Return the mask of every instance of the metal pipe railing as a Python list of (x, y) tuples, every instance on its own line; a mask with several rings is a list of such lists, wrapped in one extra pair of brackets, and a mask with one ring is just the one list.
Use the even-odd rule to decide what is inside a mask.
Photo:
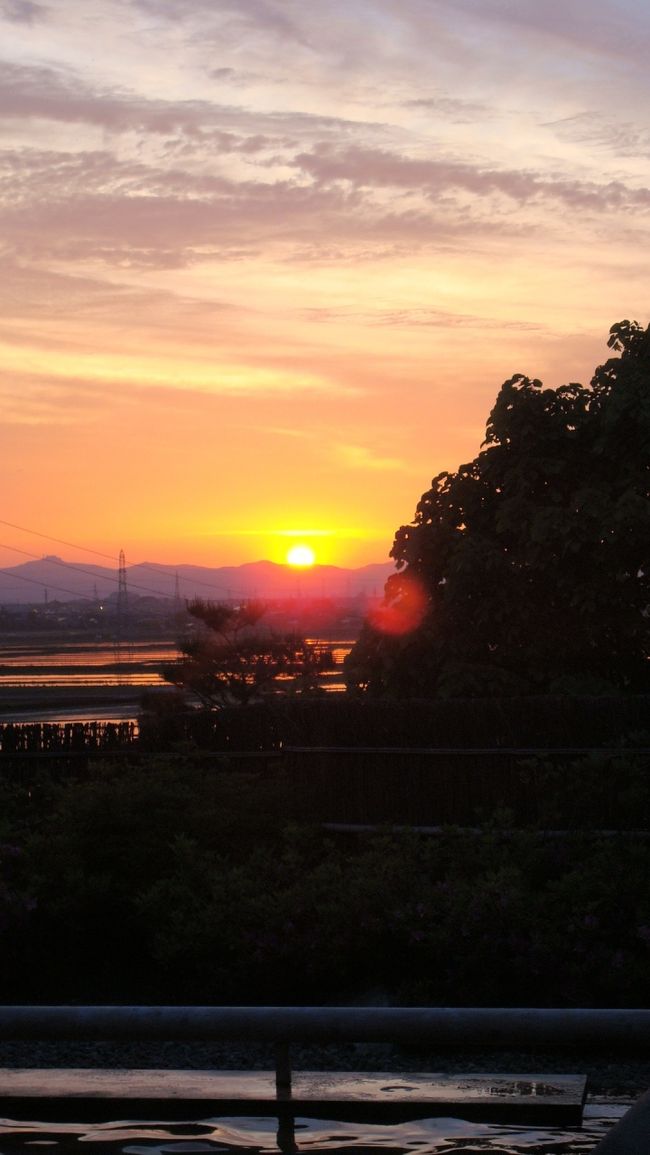
[(4, 1006), (0, 1008), (0, 1039), (113, 1040), (183, 1040), (206, 1041), (227, 1040), (272, 1042), (277, 1045), (298, 1042), (332, 1043), (361, 1042), (426, 1043), (436, 1047), (533, 1048), (575, 1047), (620, 1049), (650, 1049), (650, 1009), (444, 1008), (324, 1007), (68, 1006)]
[[(427, 1042), (438, 1047), (520, 1047), (525, 1049), (566, 1047), (623, 1049), (627, 1052), (650, 1048), (650, 1009), (445, 1008), (265, 1007), (41, 1006), (1, 1006), (0, 1011), (0, 1039), (23, 1040), (210, 1040), (266, 1041), (275, 1043), (275, 1076), (278, 1126), (277, 1141), (282, 1155), (295, 1155), (294, 1117), (291, 1108), (292, 1082), (290, 1043), (301, 1041), (328, 1043), (351, 1041)], [(597, 1149), (616, 1155), (645, 1155), (650, 1117), (650, 1100), (646, 1094)]]

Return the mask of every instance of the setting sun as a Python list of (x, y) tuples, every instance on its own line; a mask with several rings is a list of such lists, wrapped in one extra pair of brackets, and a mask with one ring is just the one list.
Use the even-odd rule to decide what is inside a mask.
[(315, 554), (312, 548), (304, 544), (299, 544), (292, 547), (287, 554), (287, 563), (292, 566), (302, 568), (311, 567), (315, 562)]

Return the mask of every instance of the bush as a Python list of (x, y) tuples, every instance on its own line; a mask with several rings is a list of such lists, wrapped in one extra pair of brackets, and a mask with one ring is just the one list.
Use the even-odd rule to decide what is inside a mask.
[(5, 844), (19, 849), (3, 861), (5, 885), (19, 903), (5, 902), (0, 976), (7, 1001), (282, 1003), (356, 1002), (380, 995), (390, 1003), (458, 1005), (647, 1005), (650, 994), (650, 845), (629, 836), (605, 839), (591, 833), (548, 839), (532, 831), (507, 832), (494, 823), (471, 835), (449, 827), (439, 838), (383, 834), (334, 838), (318, 828), (292, 824), (281, 817), (289, 805), (283, 777), (245, 768), (239, 771), (187, 759), (163, 759), (148, 768), (98, 769), (89, 782), (63, 783), (36, 796), (30, 822), (24, 821), (28, 800), (18, 792), (5, 817)]

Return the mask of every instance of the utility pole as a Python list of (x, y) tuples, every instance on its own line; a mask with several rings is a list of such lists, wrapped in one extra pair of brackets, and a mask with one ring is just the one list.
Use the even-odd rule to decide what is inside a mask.
[(176, 627), (180, 628), (184, 625), (185, 619), (185, 612), (181, 596), (180, 581), (178, 570), (175, 575), (173, 602), (173, 617)]
[[(116, 614), (116, 627), (115, 656), (117, 663), (129, 658), (128, 635), (128, 599), (125, 554), (120, 549), (118, 567), (118, 584)], [(123, 652), (126, 644), (126, 653)]]

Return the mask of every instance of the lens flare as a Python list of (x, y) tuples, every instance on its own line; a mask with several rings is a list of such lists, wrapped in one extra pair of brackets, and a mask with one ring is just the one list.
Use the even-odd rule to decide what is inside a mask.
[(369, 615), (370, 624), (378, 631), (391, 636), (400, 636), (410, 633), (420, 626), (426, 613), (427, 599), (425, 588), (417, 578), (399, 575), (399, 588), (396, 579), (392, 578), (393, 587), (390, 600), (381, 605)]

